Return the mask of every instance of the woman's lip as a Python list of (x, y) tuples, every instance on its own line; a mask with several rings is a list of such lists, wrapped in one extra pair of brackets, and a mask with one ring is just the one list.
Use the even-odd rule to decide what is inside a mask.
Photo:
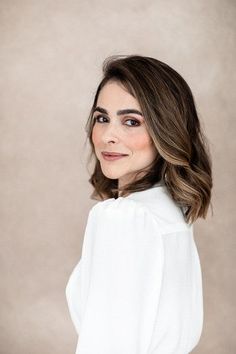
[(116, 153), (112, 153), (111, 151), (111, 153), (107, 152), (103, 152), (101, 153), (105, 156), (127, 156), (127, 154)]
[(103, 158), (108, 161), (111, 161), (123, 158), (127, 156), (129, 155), (124, 155), (120, 154), (116, 155), (107, 155), (103, 153), (102, 154)]

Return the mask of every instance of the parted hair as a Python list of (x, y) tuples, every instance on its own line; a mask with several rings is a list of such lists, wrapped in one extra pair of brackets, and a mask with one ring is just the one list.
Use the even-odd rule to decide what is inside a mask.
[[(187, 223), (192, 223), (201, 217), (205, 219), (211, 202), (212, 178), (212, 163), (208, 141), (202, 130), (196, 108), (193, 95), (190, 88), (182, 76), (167, 64), (154, 58), (137, 55), (114, 55), (105, 59), (102, 66), (103, 77), (96, 91), (93, 104), (85, 127), (91, 148), (88, 163), (95, 159), (92, 173), (88, 181), (93, 187), (93, 191), (90, 197), (96, 200), (103, 200), (120, 196), (126, 196), (131, 193), (148, 189), (158, 182), (164, 182), (170, 195), (182, 210)], [(157, 155), (154, 161), (144, 169), (137, 171), (133, 182), (118, 188), (118, 179), (109, 179), (102, 172), (100, 162), (96, 156), (92, 138), (93, 124), (93, 112), (96, 107), (98, 96), (100, 91), (108, 81), (115, 81), (121, 84), (139, 102), (145, 121), (147, 130), (157, 150)]]

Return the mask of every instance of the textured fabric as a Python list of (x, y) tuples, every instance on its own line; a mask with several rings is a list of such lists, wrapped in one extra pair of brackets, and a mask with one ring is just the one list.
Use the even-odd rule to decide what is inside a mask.
[(202, 276), (199, 258), (193, 235), (193, 225), (186, 224), (181, 208), (176, 205), (170, 196), (165, 185), (157, 184), (148, 190), (132, 193), (126, 197), (112, 198), (99, 202), (93, 206), (89, 213), (84, 238), (81, 258), (73, 270), (66, 286), (66, 295), (69, 311), (76, 330), (79, 336), (76, 350), (76, 354), (187, 354), (197, 345), (202, 331), (203, 319)]

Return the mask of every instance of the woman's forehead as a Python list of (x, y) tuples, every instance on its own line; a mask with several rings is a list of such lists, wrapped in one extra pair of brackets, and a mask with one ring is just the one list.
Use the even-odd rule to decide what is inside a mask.
[(114, 107), (115, 106), (119, 109), (136, 109), (141, 112), (141, 108), (138, 101), (122, 84), (115, 81), (109, 81), (104, 85), (100, 91), (97, 99), (96, 106), (103, 107), (101, 108), (110, 109), (106, 106)]

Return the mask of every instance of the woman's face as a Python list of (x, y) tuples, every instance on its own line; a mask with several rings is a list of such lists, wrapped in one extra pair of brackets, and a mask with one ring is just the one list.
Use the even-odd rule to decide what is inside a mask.
[[(96, 155), (100, 163), (103, 174), (108, 178), (113, 179), (118, 179), (118, 186), (120, 187), (127, 183), (134, 181), (134, 173), (147, 166), (156, 158), (157, 151), (146, 128), (145, 119), (142, 115), (141, 109), (137, 100), (122, 87), (120, 83), (113, 81), (109, 81), (100, 91), (95, 109), (93, 115), (95, 122), (92, 133), (92, 139), (94, 146)], [(102, 155), (103, 151), (124, 154), (126, 155), (118, 159), (108, 160)], [(118, 111), (131, 110), (130, 113), (120, 112)], [(132, 110), (138, 111), (133, 113)]]

